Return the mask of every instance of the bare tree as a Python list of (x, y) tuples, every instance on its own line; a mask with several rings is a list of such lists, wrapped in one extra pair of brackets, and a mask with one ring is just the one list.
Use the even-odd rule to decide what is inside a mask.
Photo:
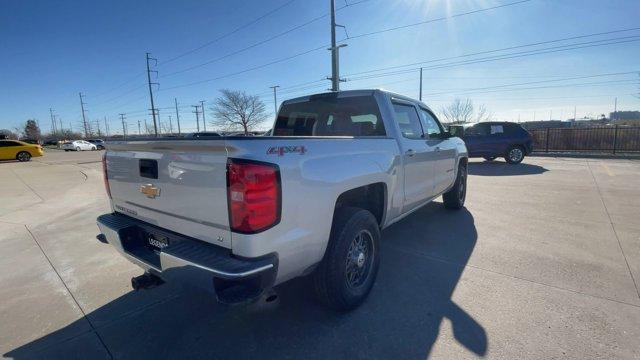
[(267, 119), (267, 114), (265, 110), (265, 104), (256, 96), (248, 94), (242, 91), (224, 89), (220, 91), (222, 95), (217, 98), (212, 108), (214, 116), (214, 120), (210, 123), (224, 130), (242, 130), (246, 135), (258, 125)]
[(492, 118), (492, 114), (488, 111), (484, 105), (480, 105), (476, 112), (473, 102), (468, 98), (464, 100), (460, 99), (456, 99), (449, 105), (441, 108), (441, 112), (448, 123), (461, 123), (474, 122), (487, 121)]
[(7, 129), (0, 129), (0, 139), (18, 139), (18, 137), (19, 135), (15, 133), (11, 130)]
[(477, 113), (476, 111), (475, 116), (475, 122), (479, 122), (488, 121), (492, 120), (493, 116), (493, 114), (486, 108), (484, 104), (483, 104), (478, 107)]

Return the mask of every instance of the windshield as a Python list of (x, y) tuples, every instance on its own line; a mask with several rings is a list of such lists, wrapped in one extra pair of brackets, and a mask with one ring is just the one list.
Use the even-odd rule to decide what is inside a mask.
[(356, 96), (350, 97), (321, 96), (311, 97), (308, 101), (286, 104), (281, 107), (273, 133), (276, 136), (382, 136), (386, 134), (377, 103), (373, 96)]

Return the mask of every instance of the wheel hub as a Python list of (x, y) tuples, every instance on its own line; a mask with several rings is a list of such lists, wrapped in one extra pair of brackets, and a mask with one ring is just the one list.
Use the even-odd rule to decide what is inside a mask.
[(346, 284), (351, 288), (356, 288), (362, 285), (369, 276), (371, 268), (371, 263), (374, 250), (372, 236), (368, 231), (364, 230), (355, 236), (349, 247), (345, 267)]
[(364, 266), (365, 260), (365, 254), (362, 252), (360, 252), (357, 256), (356, 261), (356, 265), (360, 268), (362, 268)]

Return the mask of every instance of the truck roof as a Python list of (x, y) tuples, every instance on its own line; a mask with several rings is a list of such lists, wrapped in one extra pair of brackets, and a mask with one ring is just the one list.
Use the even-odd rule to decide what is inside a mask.
[(377, 92), (385, 94), (391, 97), (400, 99), (420, 104), (431, 111), (433, 110), (426, 104), (418, 100), (405, 95), (400, 94), (383, 89), (377, 88), (371, 89), (343, 90), (335, 92), (329, 91), (320, 93), (316, 93), (302, 96), (286, 100), (281, 103), (284, 105), (299, 102), (308, 101), (312, 97), (335, 94), (338, 96), (368, 96), (372, 95)]

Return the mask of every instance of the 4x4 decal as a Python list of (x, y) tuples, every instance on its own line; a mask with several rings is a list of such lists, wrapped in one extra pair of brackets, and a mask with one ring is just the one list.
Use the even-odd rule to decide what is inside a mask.
[(274, 155), (283, 156), (284, 154), (293, 153), (297, 153), (300, 155), (304, 155), (307, 151), (306, 147), (304, 146), (278, 146), (276, 147), (272, 147), (268, 148), (267, 153), (269, 155)]

